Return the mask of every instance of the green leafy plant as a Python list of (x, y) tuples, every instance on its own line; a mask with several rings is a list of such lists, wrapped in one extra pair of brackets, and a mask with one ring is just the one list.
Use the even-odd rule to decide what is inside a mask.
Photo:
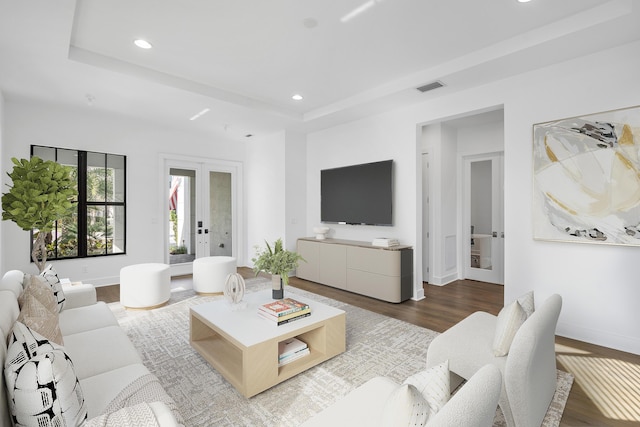
[(28, 231), (33, 230), (36, 239), (33, 245), (32, 258), (41, 273), (44, 269), (47, 257), (46, 238), (53, 230), (56, 220), (63, 218), (72, 213), (75, 208), (74, 200), (77, 196), (76, 183), (72, 176), (72, 168), (52, 161), (44, 161), (38, 157), (34, 156), (30, 160), (11, 158), (14, 165), (12, 172), (8, 173), (13, 185), (9, 185), (10, 191), (2, 194), (2, 219), (14, 221), (21, 229)]
[(270, 274), (281, 276), (284, 284), (288, 286), (288, 275), (290, 271), (296, 269), (300, 260), (304, 260), (302, 256), (295, 252), (283, 249), (282, 239), (274, 241), (273, 248), (265, 240), (266, 248), (261, 248), (256, 245), (256, 256), (251, 260), (254, 264), (254, 271), (257, 276), (262, 271)]

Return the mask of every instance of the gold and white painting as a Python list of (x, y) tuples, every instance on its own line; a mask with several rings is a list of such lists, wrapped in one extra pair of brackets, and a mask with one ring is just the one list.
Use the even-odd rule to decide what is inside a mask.
[(640, 106), (533, 125), (533, 198), (533, 229), (534, 239), (622, 245), (640, 245)]

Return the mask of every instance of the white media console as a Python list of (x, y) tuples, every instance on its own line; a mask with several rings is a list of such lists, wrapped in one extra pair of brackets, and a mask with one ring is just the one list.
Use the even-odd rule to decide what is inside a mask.
[(300, 262), (296, 272), (296, 277), (390, 302), (398, 303), (411, 298), (413, 291), (413, 249), (409, 246), (378, 247), (366, 242), (332, 239), (318, 240), (314, 238), (300, 238), (297, 242), (297, 252), (306, 260)]

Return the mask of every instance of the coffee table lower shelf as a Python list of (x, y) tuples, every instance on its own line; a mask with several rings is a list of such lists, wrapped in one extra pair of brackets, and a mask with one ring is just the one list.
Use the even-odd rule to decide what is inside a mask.
[[(300, 321), (300, 328), (282, 328), (282, 334), (278, 330), (279, 326), (271, 325), (275, 331), (263, 341), (246, 346), (214, 324), (201, 314), (191, 309), (190, 314), (191, 333), (190, 340), (191, 346), (245, 397), (251, 397), (345, 351), (345, 312), (328, 318), (323, 318), (316, 322), (310, 321), (314, 316)], [(308, 344), (310, 354), (283, 366), (278, 367), (278, 343), (295, 336)], [(265, 322), (262, 318), (257, 321)]]

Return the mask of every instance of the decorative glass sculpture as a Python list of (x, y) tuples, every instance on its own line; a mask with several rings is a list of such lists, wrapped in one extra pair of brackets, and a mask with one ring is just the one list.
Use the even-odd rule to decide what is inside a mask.
[(224, 291), (224, 295), (228, 302), (233, 305), (237, 305), (241, 302), (244, 295), (245, 289), (245, 282), (243, 278), (239, 273), (233, 273), (228, 275), (225, 282)]

